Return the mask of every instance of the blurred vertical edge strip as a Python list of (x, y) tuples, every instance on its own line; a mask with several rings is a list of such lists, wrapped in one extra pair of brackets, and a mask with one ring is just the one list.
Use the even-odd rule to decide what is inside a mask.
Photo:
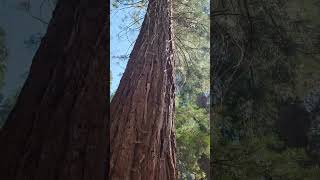
[(212, 49), (213, 45), (213, 41), (212, 37), (211, 32), (213, 28), (213, 13), (215, 9), (214, 3), (215, 4), (217, 3), (215, 2), (220, 0), (214, 0), (215, 1), (210, 1), (210, 25), (209, 29), (210, 35), (210, 108), (210, 131), (210, 169), (209, 180), (212, 180), (213, 178), (213, 155), (214, 151), (213, 144), (213, 134), (212, 136), (213, 130), (213, 109), (212, 111), (213, 105), (213, 87), (214, 81), (212, 67), (213, 69), (213, 60), (214, 62), (213, 55), (213, 51)]
[(110, 76), (111, 72), (110, 71), (110, 2), (109, 0), (104, 3), (108, 4), (106, 5), (107, 9), (106, 8), (107, 13), (106, 20), (106, 32), (107, 30), (106, 37), (106, 47), (105, 45), (107, 54), (106, 58), (108, 71), (107, 72), (108, 81), (107, 85), (107, 87), (108, 85), (106, 94), (107, 98), (106, 100), (107, 102), (107, 111), (106, 116), (107, 120), (105, 121), (109, 122), (107, 124), (107, 139), (106, 137), (107, 143), (107, 157), (106, 162), (107, 160), (106, 171), (106, 180), (109, 180), (110, 158), (110, 116), (110, 80), (111, 82)]

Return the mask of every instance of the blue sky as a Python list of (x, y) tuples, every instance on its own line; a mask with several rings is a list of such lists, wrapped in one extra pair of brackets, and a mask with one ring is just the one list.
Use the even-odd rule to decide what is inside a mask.
[[(0, 26), (6, 31), (6, 44), (9, 51), (7, 69), (5, 79), (5, 85), (2, 91), (5, 96), (12, 96), (23, 83), (25, 79), (22, 75), (26, 73), (31, 65), (31, 61), (36, 51), (37, 47), (31, 49), (26, 47), (24, 41), (28, 39), (31, 36), (38, 33), (45, 34), (47, 26), (32, 18), (26, 13), (17, 9), (18, 3), (21, 1), (0, 0)], [(120, 27), (121, 26), (126, 25), (131, 22), (123, 19), (133, 10), (131, 9), (120, 9), (122, 10), (112, 9), (110, 16), (110, 69), (113, 77), (112, 81), (111, 92), (114, 92), (118, 86), (123, 72), (127, 64), (127, 60), (121, 61), (117, 58), (112, 57), (121, 55), (130, 54), (133, 46), (132, 42), (137, 38), (138, 31), (124, 33)], [(52, 9), (44, 9), (43, 17), (49, 21), (51, 15)], [(38, 12), (41, 0), (35, 0), (31, 7), (34, 8), (34, 13)], [(25, 29), (22, 32), (21, 29)]]
[(119, 84), (122, 74), (124, 71), (127, 64), (127, 59), (123, 61), (124, 60), (119, 60), (118, 58), (114, 58), (114, 56), (126, 55), (130, 54), (131, 51), (133, 46), (133, 42), (135, 41), (138, 35), (138, 31), (131, 32), (125, 33), (121, 27), (122, 26), (126, 25), (131, 22), (128, 20), (124, 20), (129, 13), (132, 12), (132, 9), (121, 9), (120, 7), (121, 10), (111, 8), (110, 19), (110, 69), (112, 73), (112, 81), (111, 88), (110, 92), (113, 93), (117, 88)]
[[(34, 19), (24, 11), (18, 8), (21, 1), (15, 0), (0, 0), (0, 26), (5, 32), (5, 37), (6, 41), (5, 44), (8, 50), (7, 67), (5, 77), (5, 86), (1, 90), (4, 96), (6, 97), (14, 95), (17, 92), (18, 88), (22, 86), (26, 78), (21, 75), (25, 74), (29, 70), (31, 63), (33, 57), (36, 51), (37, 47), (29, 48), (24, 43), (24, 41), (28, 40), (31, 36), (39, 33), (43, 35), (46, 31), (47, 25), (40, 22)], [(42, 18), (49, 21), (51, 16), (52, 8), (47, 3), (44, 4)], [(31, 4), (31, 11), (35, 16), (39, 16), (39, 7), (42, 0), (33, 0)]]

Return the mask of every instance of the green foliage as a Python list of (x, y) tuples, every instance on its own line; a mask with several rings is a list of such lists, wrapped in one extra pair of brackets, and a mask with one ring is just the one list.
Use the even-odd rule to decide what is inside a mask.
[(178, 162), (179, 178), (183, 179), (187, 177), (188, 174), (192, 174), (197, 177), (200, 178), (206, 177), (203, 171), (199, 166), (198, 161), (201, 155), (205, 154), (208, 158), (210, 154), (210, 139), (209, 118), (209, 114), (206, 109), (200, 108), (193, 102), (188, 102), (187, 104), (183, 104), (179, 102), (179, 98), (177, 98), (176, 103), (177, 104), (176, 111), (176, 128), (177, 150)]
[(203, 92), (209, 92), (209, 81), (210, 63), (209, 59), (210, 55), (209, 48), (209, 16), (207, 10), (209, 7), (209, 0), (193, 0), (189, 1), (180, 0), (174, 1), (173, 10), (173, 16), (176, 53), (176, 65), (178, 93), (185, 98), (190, 98), (193, 96)]
[(278, 137), (274, 136), (255, 137), (247, 138), (244, 140), (236, 142), (218, 142), (214, 141), (213, 146), (215, 152), (213, 161), (214, 169), (213, 177), (218, 180), (233, 179), (245, 180), (246, 179), (256, 179), (265, 177), (275, 179), (305, 180), (310, 179), (317, 179), (319, 176), (320, 169), (318, 165), (309, 165), (311, 160), (304, 149), (286, 148), (285, 144)]
[[(179, 0), (173, 2), (173, 15), (176, 55), (177, 91), (178, 97), (176, 101), (176, 116), (177, 150), (177, 158), (179, 175), (179, 179), (186, 179), (190, 176), (196, 179), (205, 179), (208, 174), (199, 163), (200, 157), (205, 156), (209, 160), (210, 154), (210, 141), (209, 118), (209, 113), (208, 109), (199, 107), (196, 102), (198, 96), (209, 92), (209, 82), (210, 65), (209, 56), (209, 17), (208, 13), (209, 5), (209, 0), (191, 0), (189, 1)], [(204, 162), (209, 166), (209, 162)]]
[(212, 45), (213, 57), (211, 78), (213, 81), (211, 85), (213, 90), (212, 95), (212, 113), (213, 121), (211, 125), (211, 132), (213, 179), (233, 179), (287, 179), (292, 180), (319, 179), (319, 167), (307, 151), (307, 147), (297, 148), (289, 147), (280, 135), (278, 125), (280, 108), (287, 102), (302, 98), (302, 91), (308, 89), (303, 86), (305, 80), (314, 85), (315, 76), (308, 76), (308, 71), (317, 74), (316, 68), (320, 65), (316, 60), (319, 54), (318, 39), (314, 37), (318, 33), (315, 23), (311, 23), (308, 18), (299, 16), (287, 7), (298, 9), (300, 7), (293, 6), (294, 0), (287, 1), (241, 0), (237, 7), (227, 3), (221, 3), (214, 13), (215, 18), (213, 19), (214, 27), (212, 33), (213, 41)]

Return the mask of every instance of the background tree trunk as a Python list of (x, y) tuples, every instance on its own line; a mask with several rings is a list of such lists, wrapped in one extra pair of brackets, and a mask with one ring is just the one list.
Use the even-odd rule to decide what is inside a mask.
[(0, 133), (0, 179), (5, 180), (19, 179), (17, 180), (41, 180), (106, 180), (108, 175), (108, 130), (107, 105), (110, 101), (106, 100), (108, 83), (107, 77), (106, 44), (106, 24), (107, 2), (100, 0), (78, 0), (62, 1), (58, 2), (46, 34), (34, 58), (29, 75), (25, 83), (16, 105), (9, 116), (6, 124)]
[(171, 17), (172, 13), (171, 0), (150, 0), (145, 18), (139, 35), (132, 52), (126, 69), (115, 95), (112, 100), (110, 110), (111, 114), (110, 145), (111, 156), (110, 167), (110, 176), (112, 180), (172, 180), (176, 179), (176, 165), (174, 121), (175, 78), (173, 54), (173, 37)]

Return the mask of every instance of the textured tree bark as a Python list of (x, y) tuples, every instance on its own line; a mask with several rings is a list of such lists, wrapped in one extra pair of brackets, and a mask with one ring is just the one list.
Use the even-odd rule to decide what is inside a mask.
[(122, 78), (118, 89), (112, 100), (110, 110), (111, 115), (110, 134), (110, 178), (113, 180), (176, 180), (176, 160), (174, 116), (175, 80), (173, 52), (174, 48), (173, 39), (171, 0), (149, 0), (147, 12), (139, 35), (132, 52), (126, 69)]
[(109, 165), (108, 154), (109, 138), (107, 110), (107, 94), (108, 90), (106, 49), (107, 33), (107, 2), (100, 0), (72, 0), (66, 1), (60, 0), (57, 5), (45, 36), (42, 40), (40, 47), (34, 57), (30, 72), (18, 99), (17, 103), (10, 115), (6, 124), (0, 133), (0, 180), (107, 180)]

